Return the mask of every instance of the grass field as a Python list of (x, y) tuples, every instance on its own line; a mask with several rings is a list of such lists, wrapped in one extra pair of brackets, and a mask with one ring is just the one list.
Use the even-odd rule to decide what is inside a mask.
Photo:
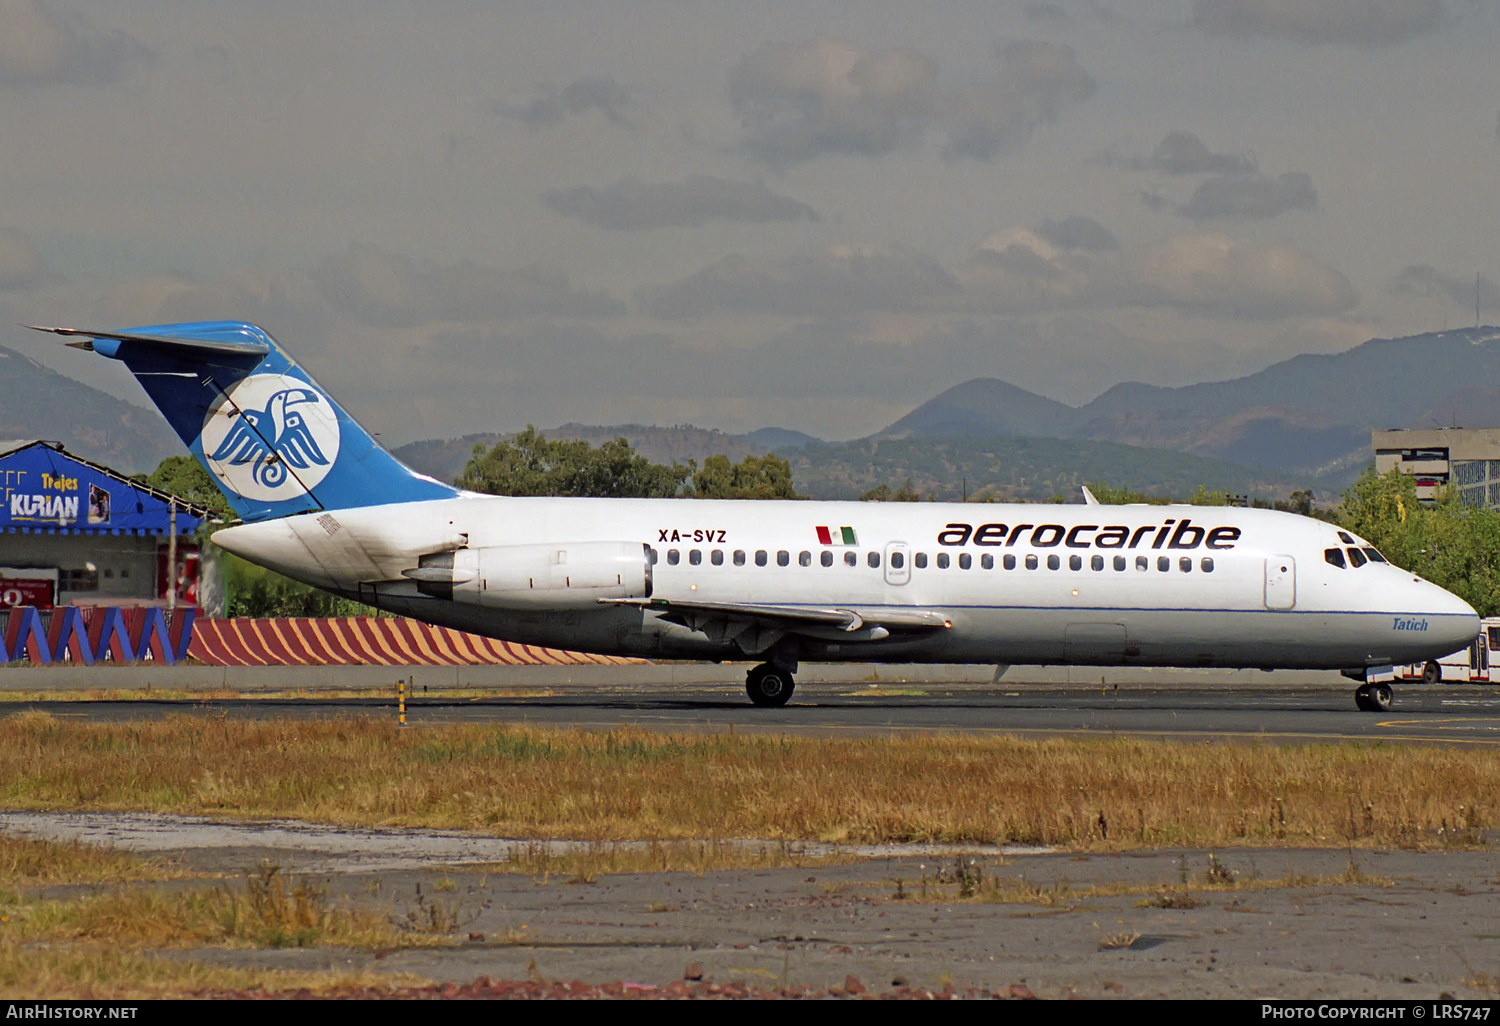
[(1500, 764), (1490, 753), (1420, 745), (1276, 745), (915, 735), (861, 739), (651, 733), (454, 725), (400, 729), (385, 720), (251, 721), (195, 716), (126, 724), (83, 724), (34, 712), (0, 719), (0, 806), (12, 809), (130, 810), (234, 817), (287, 817), (338, 825), (464, 829), (502, 837), (666, 842), (753, 838), (776, 841), (1013, 843), (1111, 849), (1175, 845), (1475, 845), (1494, 824)]

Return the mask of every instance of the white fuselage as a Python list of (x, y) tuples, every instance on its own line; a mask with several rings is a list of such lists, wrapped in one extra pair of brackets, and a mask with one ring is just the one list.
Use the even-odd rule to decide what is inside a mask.
[(214, 540), (230, 551), (304, 582), (423, 620), (518, 642), (617, 655), (737, 660), (767, 654), (739, 636), (670, 621), (657, 608), (538, 593), (506, 605), (487, 604), (486, 571), (439, 598), (424, 592), (408, 574), (432, 553), (483, 551), (491, 568), (508, 553), (539, 546), (560, 553), (602, 542), (644, 546), (650, 599), (663, 603), (838, 608), (878, 622), (883, 611), (926, 610), (952, 626), (918, 631), (794, 630), (779, 633), (782, 655), (813, 661), (900, 661), (1347, 669), (1426, 660), (1467, 645), (1478, 630), (1478, 616), (1462, 599), (1383, 561), (1336, 567), (1324, 552), (1364, 547), (1328, 523), (1274, 511), (1220, 507), (516, 498), (467, 495), (457, 498), (311, 513), (225, 529)]

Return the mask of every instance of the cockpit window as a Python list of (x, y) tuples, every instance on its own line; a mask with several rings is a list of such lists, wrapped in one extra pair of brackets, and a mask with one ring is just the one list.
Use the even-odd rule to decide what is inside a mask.
[(1371, 546), (1365, 546), (1362, 550), (1372, 563), (1389, 563), (1378, 550)]
[(1347, 551), (1351, 565), (1355, 568), (1363, 566), (1368, 560), (1360, 549), (1351, 546)]
[(1325, 550), (1324, 556), (1327, 563), (1341, 569), (1347, 568), (1342, 550), (1335, 548), (1330, 548)]
[(1355, 539), (1348, 533), (1344, 531), (1339, 531), (1338, 535), (1341, 541), (1350, 545), (1355, 544)]

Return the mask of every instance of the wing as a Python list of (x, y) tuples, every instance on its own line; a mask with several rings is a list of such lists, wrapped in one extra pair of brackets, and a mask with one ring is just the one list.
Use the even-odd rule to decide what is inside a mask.
[(904, 607), (845, 608), (657, 599), (600, 599), (600, 604), (633, 605), (658, 614), (661, 619), (704, 633), (714, 642), (733, 641), (749, 654), (762, 653), (787, 633), (840, 641), (877, 641), (897, 632), (906, 633), (951, 629), (952, 621), (937, 612)]

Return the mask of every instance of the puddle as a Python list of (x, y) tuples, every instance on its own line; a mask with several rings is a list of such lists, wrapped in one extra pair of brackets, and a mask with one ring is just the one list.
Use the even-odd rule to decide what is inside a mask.
[[(295, 821), (226, 822), (203, 818), (141, 813), (56, 813), (0, 812), (0, 834), (58, 841), (74, 841), (141, 854), (254, 850), (283, 863), (284, 868), (302, 872), (385, 871), (507, 862), (517, 852), (563, 854), (589, 851), (599, 843), (579, 840), (538, 840), (495, 838), (471, 834), (417, 829), (370, 829), (338, 827)], [(942, 845), (935, 844), (853, 845), (797, 843), (793, 850), (808, 857), (846, 856), (860, 859), (894, 857), (943, 858), (966, 854), (1001, 855), (1047, 854), (1053, 849), (1023, 846)], [(780, 842), (751, 839), (727, 842), (748, 850), (779, 847)], [(619, 842), (618, 848), (647, 848), (647, 842)]]

